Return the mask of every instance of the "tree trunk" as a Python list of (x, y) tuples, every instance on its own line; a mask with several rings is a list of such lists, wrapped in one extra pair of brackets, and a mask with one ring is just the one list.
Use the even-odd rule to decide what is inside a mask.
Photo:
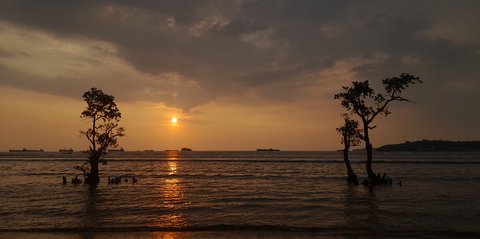
[(92, 139), (92, 144), (93, 150), (91, 149), (89, 162), (90, 164), (90, 171), (85, 182), (91, 185), (95, 185), (100, 181), (99, 178), (99, 168), (98, 166), (101, 155), (100, 152), (97, 152), (96, 147), (96, 143), (95, 139), (96, 133), (96, 115), (94, 115), (93, 118), (92, 127), (93, 135)]
[(99, 178), (99, 160), (100, 158), (97, 152), (96, 152), (92, 154), (89, 161), (90, 165), (90, 173), (89, 171), (86, 181), (85, 179), (85, 183), (87, 183), (91, 185), (96, 185), (100, 181)]
[(354, 172), (351, 166), (349, 159), (348, 149), (344, 149), (343, 151), (344, 161), (346, 166), (347, 172), (348, 178), (347, 176), (347, 181), (350, 183), (358, 184), (358, 181), (357, 176)]
[(364, 138), (367, 155), (366, 166), (366, 168), (367, 174), (372, 183), (373, 182), (376, 181), (376, 176), (372, 168), (372, 146), (370, 142), (368, 131), (369, 130), (368, 126), (364, 120)]

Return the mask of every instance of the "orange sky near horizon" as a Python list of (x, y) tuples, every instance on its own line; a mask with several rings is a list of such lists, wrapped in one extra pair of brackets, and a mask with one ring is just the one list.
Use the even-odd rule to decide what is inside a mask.
[[(186, 113), (176, 109), (144, 102), (128, 103), (115, 99), (122, 114), (120, 125), (126, 127), (126, 136), (119, 139), (119, 146), (131, 151), (152, 149), (156, 150), (177, 149), (188, 147), (197, 150), (254, 150), (258, 148), (279, 148), (283, 150), (335, 150), (341, 148), (339, 135), (334, 131), (341, 121), (340, 109), (329, 111), (295, 111), (294, 106), (259, 107), (229, 107), (212, 104), (201, 107), (195, 112)], [(72, 148), (78, 151), (88, 148), (87, 141), (78, 131), (89, 126), (86, 120), (79, 118), (85, 104), (82, 99), (74, 99), (0, 87), (0, 94), (3, 122), (0, 126), (0, 131), (9, 137), (0, 137), (0, 151), (7, 151), (11, 149), (43, 149), (47, 151), (56, 151), (62, 148)], [(414, 129), (386, 124), (389, 119), (378, 121), (382, 127), (373, 131), (373, 141), (377, 146), (379, 141), (393, 143), (402, 141), (404, 137), (415, 136)], [(400, 110), (394, 114), (396, 118), (403, 117), (407, 120), (414, 120)], [(172, 125), (171, 118), (178, 117), (178, 122)], [(399, 127), (393, 130), (386, 127)], [(404, 134), (398, 133), (401, 128)]]
[[(276, 147), (287, 148), (289, 144), (299, 140), (291, 137), (302, 137), (300, 133), (306, 121), (294, 118), (292, 124), (295, 133), (290, 133), (285, 122), (277, 122), (275, 127), (268, 115), (262, 115), (258, 111), (263, 109), (238, 109), (231, 110), (218, 106), (205, 107), (201, 113), (183, 113), (179, 110), (147, 103), (124, 103), (116, 99), (119, 108), (122, 113), (120, 124), (126, 128), (127, 135), (119, 140), (119, 145), (127, 150), (137, 150), (152, 149), (159, 150), (189, 147), (198, 150), (252, 150), (262, 147)], [(0, 150), (28, 148), (33, 149), (41, 148), (50, 151), (54, 151), (64, 147), (82, 150), (88, 147), (86, 139), (81, 136), (78, 131), (89, 126), (88, 122), (78, 117), (85, 106), (83, 101), (79, 98), (78, 100), (10, 89), (0, 88), (4, 112), (4, 122), (0, 127), (3, 134), (12, 136), (0, 138)], [(318, 143), (310, 144), (305, 144), (290, 148), (295, 149), (316, 150)], [(178, 119), (178, 123), (172, 124), (171, 119), (175, 115)], [(276, 114), (283, 114), (277, 110)]]

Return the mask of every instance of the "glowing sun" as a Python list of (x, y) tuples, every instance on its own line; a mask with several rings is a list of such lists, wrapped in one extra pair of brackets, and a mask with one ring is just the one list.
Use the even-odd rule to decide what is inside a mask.
[(173, 116), (175, 117), (172, 117), (170, 121), (172, 124), (176, 124), (178, 121), (177, 117)]

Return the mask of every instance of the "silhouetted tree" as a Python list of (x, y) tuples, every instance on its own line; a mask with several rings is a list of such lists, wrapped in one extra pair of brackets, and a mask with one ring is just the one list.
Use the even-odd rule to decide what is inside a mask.
[(383, 87), (385, 91), (385, 94), (377, 93), (369, 86), (369, 81), (357, 82), (359, 81), (352, 82), (352, 87), (343, 87), (344, 91), (335, 95), (333, 99), (340, 99), (342, 106), (348, 110), (352, 114), (359, 116), (363, 125), (363, 133), (367, 154), (366, 169), (371, 184), (381, 183), (385, 183), (384, 177), (377, 176), (372, 169), (372, 146), (369, 135), (369, 130), (377, 127), (370, 125), (378, 115), (383, 115), (388, 116), (390, 112), (388, 107), (391, 102), (400, 101), (413, 102), (408, 99), (401, 96), (402, 91), (409, 87), (411, 85), (422, 82), (419, 77), (407, 73), (403, 73), (398, 77), (386, 78), (382, 80)]
[(121, 117), (121, 114), (114, 102), (114, 97), (110, 95), (104, 94), (100, 89), (92, 88), (83, 94), (84, 101), (87, 103), (87, 108), (81, 113), (81, 117), (91, 121), (91, 128), (79, 131), (89, 140), (89, 157), (87, 161), (90, 167), (90, 172), (86, 173), (87, 176), (84, 182), (95, 186), (99, 181), (99, 162), (105, 162), (101, 158), (107, 151), (109, 147), (117, 147), (117, 137), (124, 136), (124, 127), (119, 127), (118, 122)]
[(346, 180), (350, 183), (358, 184), (357, 176), (354, 172), (351, 166), (349, 159), (349, 151), (351, 146), (358, 146), (362, 139), (363, 139), (362, 130), (359, 129), (359, 123), (354, 120), (349, 118), (348, 114), (343, 114), (344, 124), (340, 127), (336, 129), (341, 136), (341, 142), (344, 146), (343, 153), (344, 160), (346, 167), (348, 176)]

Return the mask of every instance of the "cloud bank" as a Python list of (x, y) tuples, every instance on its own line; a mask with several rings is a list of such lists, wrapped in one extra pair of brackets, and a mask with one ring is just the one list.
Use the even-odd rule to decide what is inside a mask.
[[(479, 102), (480, 29), (476, 23), (480, 22), (480, 1), (298, 1), (294, 0), (262, 1), (247, 0), (221, 1), (40, 1), (16, 0), (0, 2), (0, 84), (12, 87), (77, 98), (91, 86), (104, 88), (123, 100), (156, 102), (188, 111), (196, 107), (215, 101), (249, 104), (277, 104), (307, 100), (332, 100), (333, 93), (353, 80), (377, 80), (404, 72), (416, 73), (426, 82), (421, 91), (413, 91), (413, 95), (423, 101), (426, 109), (438, 109), (438, 105), (449, 108), (462, 108), (466, 102)], [(479, 119), (478, 110), (472, 114), (474, 119)]]

